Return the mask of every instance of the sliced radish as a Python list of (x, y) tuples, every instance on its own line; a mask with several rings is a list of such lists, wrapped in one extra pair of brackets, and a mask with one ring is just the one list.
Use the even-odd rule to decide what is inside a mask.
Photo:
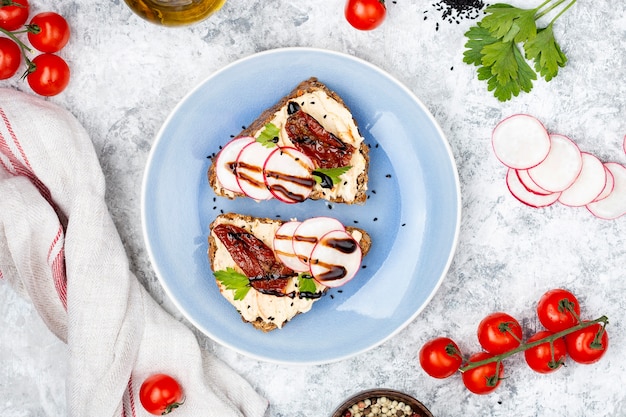
[(518, 114), (509, 117), (501, 121), (494, 129), (492, 135), (492, 144), (495, 155), (502, 163), (508, 167), (516, 169), (529, 169), (541, 163), (547, 156), (550, 150), (551, 142), (548, 134), (545, 128), (541, 122), (532, 116), (525, 114)]
[(336, 230), (327, 233), (321, 237), (311, 252), (310, 263), (310, 272), (314, 279), (323, 285), (330, 287), (337, 287), (343, 285), (352, 279), (356, 274), (360, 268), (362, 257), (362, 251), (357, 241), (346, 230)]
[(536, 208), (546, 207), (554, 203), (558, 200), (560, 193), (542, 194), (535, 193), (527, 189), (520, 180), (519, 177), (514, 169), (509, 168), (506, 178), (506, 182), (509, 190), (513, 196), (521, 202), (529, 206)]
[(245, 146), (255, 141), (253, 137), (245, 136), (247, 137), (238, 137), (233, 139), (224, 146), (217, 156), (215, 162), (215, 173), (221, 187), (230, 191), (238, 193), (243, 193), (237, 181), (235, 173), (235, 166), (238, 155)]
[(541, 194), (545, 195), (552, 194), (551, 192), (544, 189), (538, 186), (532, 179), (529, 175), (527, 170), (515, 170), (518, 176), (520, 181), (525, 188), (531, 192), (537, 194)]
[(595, 156), (586, 152), (582, 152), (582, 168), (580, 174), (574, 183), (568, 188), (562, 192), (559, 198), (559, 202), (567, 206), (578, 207), (584, 206), (594, 201), (604, 189), (607, 181), (607, 177), (606, 170), (602, 162)]
[(588, 204), (587, 207), (591, 213), (597, 217), (608, 220), (615, 219), (625, 214), (626, 214), (626, 167), (617, 163), (606, 163), (605, 165), (613, 175), (614, 181), (614, 187), (610, 194), (604, 199)]
[(336, 219), (328, 217), (321, 216), (319, 217), (314, 217), (303, 221), (294, 233), (293, 242), (293, 248), (294, 252), (301, 261), (308, 265), (310, 256), (314, 246), (318, 243), (319, 239), (327, 233), (336, 230), (345, 231), (345, 228), (341, 222)]
[(528, 174), (537, 185), (543, 189), (552, 192), (560, 192), (568, 188), (575, 182), (581, 171), (582, 167), (582, 157), (579, 147), (570, 139), (564, 135), (550, 134), (551, 147), (547, 157), (538, 165), (528, 170)]
[(283, 264), (288, 267), (297, 272), (304, 272), (309, 271), (308, 265), (299, 260), (293, 249), (293, 236), (295, 231), (301, 223), (297, 221), (289, 221), (282, 224), (277, 230), (273, 239), (273, 249), (276, 255)]
[(243, 147), (237, 158), (235, 174), (238, 184), (244, 194), (256, 200), (267, 200), (273, 197), (272, 193), (268, 189), (264, 180), (263, 168), (267, 159), (274, 149), (266, 147), (259, 142), (255, 141)]
[(595, 198), (594, 202), (599, 201), (607, 197), (613, 191), (614, 185), (614, 178), (612, 173), (606, 166), (604, 163), (604, 167), (606, 175), (606, 182), (604, 187), (601, 193)]
[(310, 158), (295, 148), (289, 147), (280, 147), (275, 149), (267, 159), (263, 168), (265, 184), (273, 196), (282, 201), (288, 203), (298, 203), (307, 199), (313, 189), (315, 182), (312, 173), (314, 166)]

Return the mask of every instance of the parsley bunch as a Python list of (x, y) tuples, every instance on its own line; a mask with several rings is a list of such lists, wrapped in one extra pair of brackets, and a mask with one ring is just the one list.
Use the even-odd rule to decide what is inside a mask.
[[(520, 91), (530, 92), (533, 86), (533, 80), (537, 80), (537, 73), (548, 82), (557, 75), (560, 68), (565, 66), (567, 59), (556, 41), (553, 31), (554, 22), (578, 0), (572, 0), (543, 28), (536, 27), (538, 20), (568, 0), (546, 0), (534, 9), (522, 9), (506, 4), (500, 3), (489, 6), (485, 9), (486, 16), (464, 34), (469, 39), (465, 45), (464, 62), (478, 67), (478, 79), (486, 81), (489, 91), (493, 91), (495, 97), (504, 102), (519, 95)], [(529, 61), (534, 64), (534, 69), (529, 65)]]

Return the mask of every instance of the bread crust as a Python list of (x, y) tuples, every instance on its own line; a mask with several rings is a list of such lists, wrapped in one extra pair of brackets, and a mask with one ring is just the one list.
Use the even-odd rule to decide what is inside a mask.
[[(275, 114), (292, 100), (296, 99), (307, 93), (323, 90), (330, 97), (342, 106), (349, 110), (342, 98), (315, 77), (311, 77), (299, 84), (288, 94), (280, 99), (276, 104), (262, 112), (258, 118), (240, 132), (236, 137), (253, 136), (272, 120)], [(324, 199), (334, 203), (357, 204), (364, 204), (367, 198), (366, 194), (368, 179), (369, 161), (369, 148), (363, 141), (359, 146), (357, 150), (363, 157), (365, 162), (365, 167), (357, 178), (357, 192), (353, 200), (347, 201), (340, 196), (328, 196), (323, 189), (314, 189), (308, 198), (313, 200)], [(236, 197), (245, 197), (240, 193), (230, 193), (221, 188), (218, 183), (214, 164), (212, 163), (207, 172), (208, 182), (218, 196), (231, 198)], [(358, 127), (356, 120), (352, 118), (354, 124)]]
[[(226, 213), (218, 216), (208, 227), (211, 232), (216, 225), (226, 223), (240, 225), (251, 225), (256, 222), (263, 224), (273, 225), (277, 228), (286, 221), (268, 218), (260, 218), (252, 216), (235, 213)], [(242, 321), (252, 324), (256, 328), (264, 332), (268, 332), (276, 329), (283, 325), (293, 317), (281, 323), (265, 320), (261, 317), (258, 317), (253, 321), (246, 320), (241, 314)], [(360, 233), (359, 245), (364, 256), (370, 251), (372, 244), (371, 236), (364, 230), (356, 227), (346, 227), (347, 231), (352, 234), (356, 232)], [(218, 247), (216, 239), (210, 231), (208, 237), (208, 256), (212, 270), (215, 271), (215, 258)], [(216, 278), (216, 283), (220, 289), (220, 293), (227, 291)], [(251, 226), (246, 229), (250, 230)]]

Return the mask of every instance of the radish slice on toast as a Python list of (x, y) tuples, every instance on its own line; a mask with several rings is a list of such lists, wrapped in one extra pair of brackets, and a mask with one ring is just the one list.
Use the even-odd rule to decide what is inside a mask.
[(607, 180), (607, 173), (603, 163), (595, 156), (586, 152), (582, 152), (582, 169), (576, 181), (568, 188), (562, 192), (559, 198), (559, 202), (567, 206), (578, 207), (584, 206), (592, 202), (598, 197), (605, 187)]
[(322, 236), (312, 250), (310, 260), (310, 272), (314, 279), (323, 285), (330, 287), (337, 287), (343, 285), (352, 279), (356, 274), (360, 268), (362, 257), (362, 251), (357, 241), (346, 230), (334, 230)]
[(329, 232), (337, 230), (345, 231), (344, 225), (336, 219), (328, 217), (321, 216), (319, 217), (314, 217), (303, 221), (297, 229), (295, 230), (293, 240), (293, 246), (294, 252), (301, 261), (308, 265), (309, 260), (312, 250), (322, 236)]
[(233, 139), (225, 145), (217, 155), (215, 165), (215, 171), (217, 179), (223, 188), (236, 193), (243, 193), (238, 183), (235, 173), (236, 165), (236, 161), (242, 148), (256, 140), (252, 137), (247, 136), (245, 137), (238, 137)]
[(267, 159), (273, 150), (273, 148), (268, 148), (259, 142), (255, 141), (243, 147), (238, 156), (236, 162), (235, 174), (239, 186), (245, 195), (256, 200), (267, 200), (273, 197), (272, 193), (268, 189), (265, 183), (264, 177), (263, 168)]
[(528, 174), (537, 185), (543, 189), (552, 192), (560, 192), (565, 190), (575, 182), (581, 171), (582, 167), (582, 157), (579, 147), (570, 139), (564, 135), (550, 134), (551, 147), (547, 157), (538, 165), (528, 170)]
[(528, 190), (520, 180), (519, 177), (514, 169), (510, 169), (507, 171), (506, 182), (507, 186), (512, 195), (521, 202), (531, 207), (538, 208), (545, 207), (553, 204), (558, 200), (560, 193), (542, 194), (538, 194)]
[(547, 156), (549, 152), (551, 143), (549, 136), (545, 128), (541, 122), (532, 116), (525, 114), (518, 114), (509, 117), (499, 122), (492, 132), (492, 144), (495, 155), (502, 163), (508, 167), (516, 169), (526, 169), (534, 167), (543, 161)]
[(289, 147), (279, 147), (274, 150), (267, 159), (263, 168), (265, 184), (274, 197), (286, 203), (298, 203), (306, 200), (312, 191), (316, 181), (311, 173), (314, 169), (314, 165), (310, 158), (295, 148)]
[(614, 183), (613, 189), (607, 197), (601, 200), (590, 203), (586, 206), (591, 213), (597, 217), (609, 220), (618, 218), (625, 214), (626, 214), (626, 167), (618, 163), (606, 163), (605, 165), (613, 175)]
[(296, 229), (300, 226), (301, 222), (295, 221), (289, 221), (282, 224), (275, 233), (273, 241), (273, 248), (276, 255), (283, 264), (288, 267), (297, 272), (304, 272), (309, 271), (309, 266), (301, 261), (295, 253), (293, 249), (293, 236)]

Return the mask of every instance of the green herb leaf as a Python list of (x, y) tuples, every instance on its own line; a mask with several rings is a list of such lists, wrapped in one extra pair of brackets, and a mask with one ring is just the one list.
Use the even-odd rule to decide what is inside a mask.
[[(556, 42), (553, 31), (553, 23), (577, 1), (572, 0), (553, 18), (545, 28), (537, 28), (536, 21), (561, 5), (567, 0), (545, 0), (535, 9), (522, 9), (503, 3), (494, 4), (485, 8), (486, 16), (465, 33), (466, 41), (463, 62), (478, 67), (477, 74), (479, 79), (487, 82), (488, 89), (501, 101), (506, 101), (522, 92), (531, 92), (533, 85), (533, 80), (537, 80), (537, 73), (548, 82), (557, 75), (560, 67), (564, 67), (567, 59)], [(534, 69), (530, 66), (528, 61), (534, 61)]]
[(250, 282), (247, 276), (236, 271), (234, 268), (229, 267), (225, 270), (215, 271), (214, 274), (216, 279), (228, 290), (235, 290), (234, 300), (242, 300), (247, 294), (250, 289)]
[(495, 37), (503, 40), (504, 42), (513, 41), (517, 43), (532, 39), (536, 34), (536, 28), (535, 19), (536, 9), (523, 9), (500, 3), (489, 6), (485, 9), (486, 15), (481, 22), (482, 26), (491, 32)]
[(312, 173), (317, 183), (322, 185), (322, 187), (327, 188), (333, 188), (335, 184), (341, 183), (340, 177), (345, 173), (351, 169), (351, 166), (342, 166), (344, 167), (330, 168), (321, 168), (315, 169)]
[(256, 141), (261, 143), (264, 146), (270, 148), (277, 146), (280, 130), (272, 123), (267, 123), (264, 127), (260, 134), (257, 138)]
[(304, 273), (298, 274), (298, 288), (300, 293), (309, 293), (313, 294), (317, 292), (317, 287), (314, 280), (310, 274)]
[(552, 25), (549, 25), (545, 28), (539, 30), (535, 38), (526, 42), (524, 46), (526, 54), (526, 58), (534, 61), (535, 69), (547, 82), (553, 78), (558, 75), (559, 67), (564, 67), (567, 62), (567, 58), (561, 50), (555, 39)]

